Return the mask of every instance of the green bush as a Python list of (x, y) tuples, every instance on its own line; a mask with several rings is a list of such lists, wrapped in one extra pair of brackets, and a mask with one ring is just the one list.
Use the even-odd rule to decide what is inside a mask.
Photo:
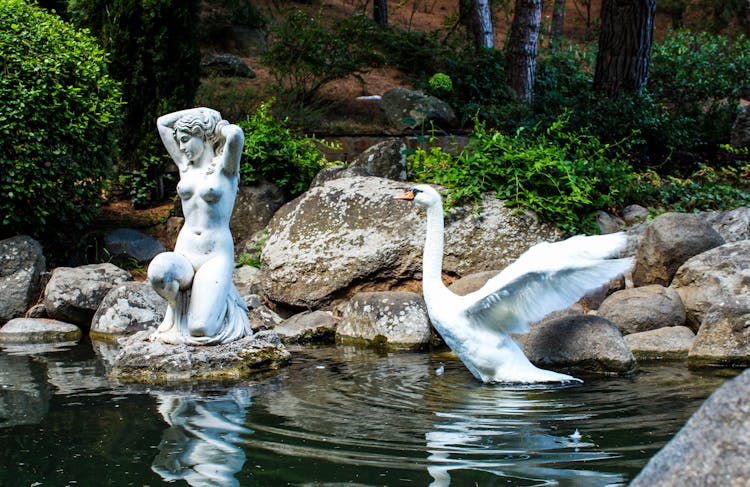
[(273, 101), (260, 105), (257, 111), (246, 120), (239, 123), (245, 134), (245, 142), (243, 152), (243, 159), (240, 169), (241, 182), (246, 185), (262, 179), (274, 182), (293, 196), (300, 194), (308, 189), (310, 183), (319, 170), (325, 166), (326, 161), (317, 145), (323, 142), (312, 138), (294, 134), (285, 122), (275, 120), (269, 111)]
[(20, 232), (40, 236), (57, 231), (67, 232), (81, 228), (95, 216), (115, 147), (115, 133), (121, 118), (120, 87), (108, 74), (105, 53), (92, 37), (75, 29), (56, 16), (20, 0), (0, 0), (0, 137), (0, 210), (3, 237)]
[(633, 177), (633, 171), (626, 158), (627, 146), (623, 143), (615, 145), (601, 143), (598, 138), (570, 131), (565, 128), (565, 119), (560, 119), (547, 129), (519, 129), (513, 136), (486, 130), (482, 122), (477, 121), (474, 135), (467, 146), (456, 156), (443, 151), (440, 147), (434, 147), (428, 152), (419, 148), (409, 159), (410, 170), (418, 181), (441, 184), (449, 189), (447, 201), (449, 206), (460, 201), (477, 201), (482, 193), (493, 192), (510, 206), (523, 207), (533, 210), (544, 219), (553, 222), (566, 232), (593, 231), (596, 210), (621, 207), (627, 195), (627, 189)]
[(740, 96), (750, 92), (750, 41), (741, 35), (733, 41), (725, 37), (704, 32), (698, 33), (682, 30), (669, 33), (663, 41), (653, 45), (649, 90), (657, 102), (669, 107), (669, 130), (672, 134), (671, 145), (676, 149), (690, 151), (711, 150), (728, 141)]

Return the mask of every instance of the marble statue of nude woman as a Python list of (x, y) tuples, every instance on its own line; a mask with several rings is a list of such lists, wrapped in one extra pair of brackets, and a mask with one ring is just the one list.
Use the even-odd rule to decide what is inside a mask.
[(229, 224), (239, 184), (239, 167), (244, 141), (244, 135), (241, 128), (222, 119), (218, 111), (200, 107), (167, 114), (158, 118), (157, 125), (160, 136), (169, 154), (179, 168), (180, 179), (176, 190), (181, 200), (185, 221), (176, 241), (174, 251), (157, 255), (148, 266), (148, 277), (152, 286), (168, 303), (164, 320), (150, 340), (173, 344), (208, 345), (226, 343), (252, 334), (245, 304), (232, 281), (234, 265), (234, 246)]

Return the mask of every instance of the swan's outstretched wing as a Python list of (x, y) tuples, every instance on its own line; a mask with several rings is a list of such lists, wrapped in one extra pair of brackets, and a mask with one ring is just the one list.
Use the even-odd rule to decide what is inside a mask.
[(605, 259), (624, 247), (625, 237), (620, 234), (588, 237), (576, 237), (560, 242), (537, 245), (524, 254), (514, 263), (489, 281), (479, 290), (464, 297), (468, 303), (465, 313), (474, 325), (501, 330), (507, 333), (523, 333), (527, 331), (529, 323), (539, 320), (551, 312), (568, 307), (578, 301), (583, 295), (602, 286), (632, 268), (633, 262), (631, 258), (617, 259)]

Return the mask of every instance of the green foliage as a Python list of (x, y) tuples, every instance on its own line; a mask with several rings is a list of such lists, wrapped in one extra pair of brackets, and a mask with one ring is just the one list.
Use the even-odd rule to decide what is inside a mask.
[(43, 10), (20, 0), (0, 0), (0, 136), (0, 232), (4, 237), (18, 232), (40, 236), (62, 229), (68, 231), (81, 228), (95, 216), (106, 176), (110, 168), (115, 145), (114, 132), (121, 118), (120, 87), (107, 73), (106, 55), (93, 38)]
[(307, 190), (310, 183), (319, 170), (325, 166), (326, 162), (317, 144), (324, 142), (308, 137), (294, 134), (284, 121), (277, 121), (270, 113), (272, 101), (260, 106), (257, 111), (246, 120), (239, 123), (245, 134), (245, 142), (243, 152), (243, 159), (240, 169), (241, 183), (248, 184), (263, 179), (272, 181), (295, 196)]
[(157, 156), (150, 156), (143, 159), (140, 168), (132, 170), (120, 175), (118, 179), (121, 186), (125, 189), (129, 196), (134, 207), (139, 208), (146, 207), (149, 203), (159, 199), (163, 196), (164, 176), (162, 168), (163, 159)]
[(110, 71), (113, 77), (122, 82), (126, 113), (120, 137), (121, 158), (126, 170), (138, 169), (145, 157), (165, 153), (155, 128), (155, 120), (160, 115), (193, 105), (194, 96), (199, 83), (199, 70), (200, 54), (198, 48), (196, 27), (198, 23), (199, 0), (68, 0), (68, 12), (77, 24), (88, 28), (97, 36), (104, 47), (111, 55)]
[(672, 134), (671, 146), (684, 150), (697, 150), (714, 147), (728, 140), (730, 130), (736, 114), (736, 108), (741, 95), (750, 93), (750, 41), (742, 35), (732, 41), (725, 37), (704, 32), (697, 33), (682, 30), (669, 33), (664, 40), (653, 47), (649, 89), (656, 101), (669, 108), (669, 130)]
[(482, 122), (477, 121), (474, 135), (465, 149), (454, 156), (435, 146), (428, 152), (420, 148), (409, 158), (410, 168), (418, 181), (436, 183), (449, 188), (448, 205), (463, 201), (477, 201), (482, 193), (493, 192), (510, 206), (529, 208), (545, 219), (556, 223), (565, 231), (573, 232), (592, 229), (596, 210), (617, 207), (622, 204), (633, 174), (625, 154), (625, 144), (614, 145), (602, 143), (595, 137), (566, 130), (565, 119), (560, 119), (547, 129), (519, 130), (513, 135), (487, 130)]
[(203, 44), (214, 45), (225, 36), (226, 30), (235, 25), (239, 25), (256, 28), (265, 28), (267, 20), (253, 3), (247, 0), (213, 0), (209, 2), (203, 2), (198, 35)]
[(277, 81), (281, 96), (303, 101), (310, 101), (316, 96), (321, 88), (332, 81), (363, 73), (383, 64), (383, 57), (372, 48), (378, 29), (377, 25), (363, 15), (355, 15), (342, 19), (335, 20), (332, 27), (328, 28), (321, 15), (311, 16), (299, 10), (293, 10), (285, 21), (274, 28), (270, 47), (261, 59), (263, 63), (271, 67), (273, 75)]
[[(687, 179), (671, 176), (662, 177), (653, 170), (649, 170), (637, 175), (632, 192), (633, 199), (653, 208), (662, 208), (684, 212), (716, 210), (720, 211), (750, 205), (750, 160), (746, 152), (739, 158), (730, 157), (731, 162), (718, 167), (703, 163)], [(734, 150), (724, 147), (730, 154)]]
[(446, 60), (444, 65), (441, 69), (452, 81), (453, 89), (445, 99), (456, 111), (461, 123), (466, 124), (476, 117), (494, 126), (506, 125), (509, 118), (516, 118), (512, 111), (518, 109), (514, 105), (515, 96), (508, 86), (504, 67), (505, 61), (502, 51), (484, 49), (479, 53), (470, 56), (457, 52)]
[(447, 75), (443, 73), (436, 73), (429, 79), (428, 84), (431, 91), (437, 95), (449, 93), (453, 91), (453, 86), (451, 78)]

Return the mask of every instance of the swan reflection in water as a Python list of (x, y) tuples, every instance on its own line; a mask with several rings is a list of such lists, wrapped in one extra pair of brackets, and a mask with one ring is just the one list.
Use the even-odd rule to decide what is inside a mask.
[(158, 447), (159, 452), (152, 463), (152, 469), (166, 481), (185, 480), (190, 486), (239, 486), (235, 474), (240, 471), (246, 460), (246, 454), (238, 444), (243, 441), (242, 436), (251, 434), (252, 430), (245, 427), (246, 412), (252, 401), (250, 391), (246, 388), (237, 388), (218, 396), (212, 396), (186, 392), (157, 392), (159, 411), (169, 426), (164, 432)]
[[(482, 386), (463, 390), (464, 397), (447, 410), (434, 409), (435, 422), (431, 430), (426, 433), (428, 472), (433, 480), (429, 487), (445, 487), (451, 485), (462, 485), (462, 477), (476, 478), (479, 472), (486, 472), (489, 478), (496, 477), (526, 485), (564, 485), (571, 483), (581, 486), (619, 485), (625, 480), (623, 475), (578, 468), (592, 461), (612, 458), (612, 454), (597, 450), (595, 445), (575, 436), (570, 436), (561, 430), (569, 424), (578, 424), (588, 422), (588, 414), (577, 411), (576, 405), (567, 401), (556, 402), (552, 388), (524, 386), (510, 388)], [(555, 423), (560, 423), (560, 431), (550, 426)]]

